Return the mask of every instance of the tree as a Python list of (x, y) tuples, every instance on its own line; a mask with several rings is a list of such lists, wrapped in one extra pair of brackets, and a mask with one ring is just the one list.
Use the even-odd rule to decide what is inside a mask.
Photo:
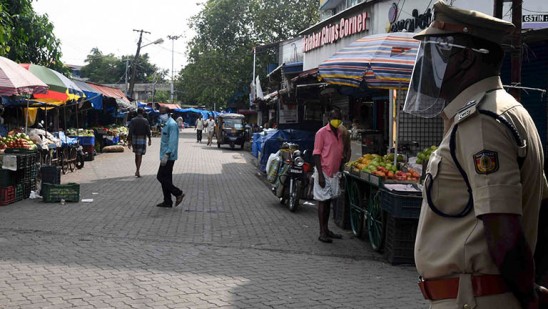
[(125, 64), (113, 54), (104, 55), (98, 48), (93, 48), (88, 56), (87, 56), (85, 61), (87, 64), (81, 68), (81, 76), (88, 79), (92, 82), (103, 84), (114, 84), (124, 80), (125, 70)]
[[(128, 56), (117, 57), (113, 54), (104, 55), (98, 48), (93, 48), (85, 59), (86, 65), (81, 70), (81, 76), (88, 79), (92, 82), (106, 84), (116, 84), (124, 82), (126, 77), (126, 63), (131, 64), (133, 60), (134, 56)], [(137, 83), (144, 83), (163, 82), (169, 70), (161, 70), (156, 66), (150, 63), (148, 53), (140, 56), (137, 61), (136, 80)], [(128, 70), (128, 79), (130, 78)]]
[[(176, 84), (177, 91), (181, 93), (184, 101), (212, 107), (215, 102), (218, 108), (227, 105), (238, 107), (244, 107), (248, 106), (249, 85), (252, 79), (253, 59), (252, 47), (268, 43), (275, 42), (293, 37), (316, 22), (318, 18), (319, 1), (295, 0), (208, 0), (199, 14), (193, 17), (190, 25), (197, 34), (187, 46), (188, 64), (180, 71)], [(257, 68), (262, 71), (268, 62), (276, 62), (274, 53), (265, 52), (258, 56)]]
[(54, 28), (50, 22), (47, 15), (37, 15), (34, 11), (31, 4), (32, 0), (0, 0), (0, 39), (4, 39), (0, 45), (0, 54), (16, 62), (25, 63), (34, 63), (48, 67), (66, 74), (68, 70), (60, 60), (61, 56), (60, 42), (55, 36), (53, 32)]

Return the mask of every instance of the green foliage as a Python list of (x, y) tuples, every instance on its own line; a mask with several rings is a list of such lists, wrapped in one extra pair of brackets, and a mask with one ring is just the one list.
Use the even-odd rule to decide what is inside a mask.
[[(319, 1), (295, 0), (208, 0), (199, 14), (193, 17), (190, 24), (196, 35), (188, 45), (188, 63), (180, 72), (175, 86), (184, 102), (193, 103), (206, 106), (212, 109), (214, 103), (220, 108), (229, 105), (236, 107), (248, 107), (249, 85), (252, 81), (253, 61), (253, 47), (295, 37), (299, 32), (314, 24), (318, 18)], [(267, 63), (277, 62), (276, 54), (277, 46), (270, 50), (266, 50), (257, 55), (257, 72), (264, 72)]]
[(112, 54), (104, 55), (102, 53), (98, 48), (93, 48), (88, 56), (87, 55), (85, 62), (88, 64), (81, 68), (81, 76), (87, 78), (92, 82), (104, 84), (114, 84), (124, 80), (125, 72), (125, 64), (118, 58)]
[[(128, 83), (131, 76), (131, 67), (134, 56), (122, 56), (120, 59), (113, 54), (104, 55), (98, 48), (93, 48), (85, 59), (86, 65), (81, 70), (81, 76), (88, 79), (92, 82), (106, 84), (124, 83), (126, 75), (126, 60), (128, 65), (127, 72)], [(136, 83), (146, 83), (163, 82), (169, 70), (161, 70), (156, 66), (150, 63), (148, 54), (139, 55), (137, 62), (136, 79)]]
[(0, 5), (1, 9), (0, 16), (0, 54), (16, 62), (23, 63), (34, 63), (48, 67), (66, 74), (68, 70), (60, 60), (61, 56), (60, 41), (56, 38), (53, 32), (54, 26), (50, 23), (47, 15), (37, 15), (34, 11), (31, 4), (32, 0), (0, 0)]
[(170, 92), (168, 91), (156, 91), (154, 97), (154, 102), (170, 102)]

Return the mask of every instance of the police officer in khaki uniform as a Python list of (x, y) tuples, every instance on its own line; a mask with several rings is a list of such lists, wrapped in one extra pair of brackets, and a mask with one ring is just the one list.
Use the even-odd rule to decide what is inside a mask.
[(440, 2), (435, 3), (433, 21), (429, 27), (415, 36), (421, 43), (403, 111), (423, 117), (441, 116), (444, 120), (444, 138), (429, 160), (424, 186), (423, 200), (415, 246), (416, 267), (422, 278), (419, 285), (425, 298), (431, 301), (431, 308), (538, 308), (538, 289), (534, 283), (533, 249), (536, 243), (539, 207), (544, 192), (548, 192), (543, 171), (544, 158), (541, 141), (534, 123), (525, 108), (504, 90), (499, 77), (501, 64), (504, 53), (501, 44), (514, 29), (514, 24), (478, 12), (459, 9)]

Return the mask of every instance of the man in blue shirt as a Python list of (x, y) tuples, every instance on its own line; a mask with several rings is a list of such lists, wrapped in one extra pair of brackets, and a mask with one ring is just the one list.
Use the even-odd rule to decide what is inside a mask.
[(160, 153), (160, 166), (157, 175), (157, 179), (161, 184), (164, 197), (164, 201), (156, 206), (161, 207), (173, 207), (171, 195), (176, 196), (175, 206), (178, 206), (182, 201), (185, 195), (182, 190), (173, 185), (172, 178), (173, 168), (175, 160), (177, 160), (178, 153), (179, 131), (177, 124), (170, 115), (167, 107), (162, 106), (160, 109), (160, 120), (164, 125), (161, 132)]

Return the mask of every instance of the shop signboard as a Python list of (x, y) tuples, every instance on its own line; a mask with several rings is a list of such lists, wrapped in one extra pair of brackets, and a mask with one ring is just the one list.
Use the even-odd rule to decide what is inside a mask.
[(365, 32), (369, 30), (369, 16), (367, 12), (362, 12), (347, 18), (343, 17), (335, 21), (324, 26), (318, 30), (304, 36), (303, 52), (306, 53), (329, 44), (332, 44), (342, 39), (356, 34)]
[(283, 104), (280, 106), (279, 117), (279, 123), (282, 124), (294, 124), (298, 122), (298, 110), (296, 105), (289, 105)]
[(522, 18), (522, 28), (525, 29), (543, 29), (548, 28), (548, 14), (533, 14), (529, 15), (523, 15)]

